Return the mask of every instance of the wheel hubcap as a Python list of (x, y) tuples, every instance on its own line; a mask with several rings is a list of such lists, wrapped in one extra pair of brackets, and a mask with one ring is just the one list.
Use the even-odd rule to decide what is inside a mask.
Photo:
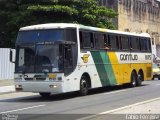
[(136, 79), (134, 75), (133, 78), (132, 85), (135, 86), (136, 84)]
[(85, 93), (87, 90), (87, 84), (85, 80), (82, 80), (81, 83), (81, 88)]

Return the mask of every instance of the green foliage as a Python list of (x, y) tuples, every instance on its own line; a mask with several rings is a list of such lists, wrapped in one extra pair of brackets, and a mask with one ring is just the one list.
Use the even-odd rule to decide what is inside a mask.
[(92, 26), (106, 28), (114, 29), (114, 26), (112, 22), (112, 19), (116, 17), (117, 13), (111, 9), (102, 6), (98, 6), (98, 0), (1, 0), (0, 3), (0, 24), (1, 22), (0, 29), (0, 47), (2, 43), (5, 47), (9, 47), (14, 46), (14, 45), (19, 28), (25, 26), (36, 24), (47, 23), (52, 23), (56, 22), (58, 23), (62, 22), (67, 23), (78, 23), (80, 24)]

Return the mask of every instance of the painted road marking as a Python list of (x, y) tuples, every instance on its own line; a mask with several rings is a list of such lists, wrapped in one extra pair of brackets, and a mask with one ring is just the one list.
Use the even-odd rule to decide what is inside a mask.
[(0, 112), (0, 114), (10, 113), (13, 112), (25, 110), (35, 108), (42, 107), (46, 105), (36, 105), (38, 106), (33, 106), (24, 108), (13, 110), (2, 112)]
[(119, 90), (117, 91), (110, 92), (106, 93), (102, 93), (106, 95), (117, 93), (126, 91), (128, 90)]
[(110, 110), (103, 112), (99, 113), (95, 115), (88, 116), (83, 118), (77, 119), (78, 120), (85, 120), (94, 118), (101, 115), (114, 113), (115, 112), (126, 109), (132, 107), (139, 105), (140, 105), (152, 102), (158, 100), (160, 100), (160, 97), (159, 97), (157, 98), (156, 98), (148, 100), (141, 102), (140, 102), (133, 104), (122, 107), (116, 109)]

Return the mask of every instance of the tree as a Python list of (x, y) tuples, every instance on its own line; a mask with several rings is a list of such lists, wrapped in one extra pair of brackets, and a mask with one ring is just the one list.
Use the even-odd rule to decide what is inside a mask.
[[(1, 0), (0, 3), (0, 20), (1, 24), (0, 29), (0, 42), (2, 43), (3, 40), (5, 46), (9, 47), (14, 43), (16, 39), (17, 33), (20, 27), (25, 26), (36, 24), (47, 23), (61, 22), (70, 23), (78, 23), (80, 24), (92, 26), (105, 28), (114, 29), (114, 26), (112, 22), (112, 19), (116, 17), (117, 13), (111, 9), (109, 9), (103, 6), (98, 6), (98, 0)], [(7, 43), (9, 42), (10, 44)]]

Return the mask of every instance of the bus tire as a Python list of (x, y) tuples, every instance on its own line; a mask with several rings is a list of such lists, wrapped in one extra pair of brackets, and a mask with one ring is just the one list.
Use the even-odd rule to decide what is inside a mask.
[(140, 72), (139, 71), (137, 79), (136, 86), (141, 86), (142, 84), (143, 78), (143, 74), (144, 73)]
[(80, 95), (84, 96), (88, 94), (88, 88), (89, 84), (88, 86), (88, 80), (86, 76), (82, 76), (80, 82)]
[(137, 77), (135, 72), (133, 71), (131, 74), (131, 81), (130, 85), (131, 87), (135, 87), (137, 82)]
[(49, 98), (51, 95), (51, 93), (47, 93), (42, 92), (38, 93), (44, 98)]

